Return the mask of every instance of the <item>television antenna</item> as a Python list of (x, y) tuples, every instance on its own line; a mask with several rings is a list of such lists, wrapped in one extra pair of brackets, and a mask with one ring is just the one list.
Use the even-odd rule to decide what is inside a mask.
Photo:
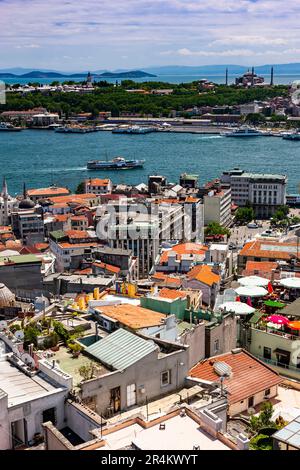
[(17, 339), (22, 340), (24, 339), (24, 332), (21, 330), (17, 330), (19, 331), (16, 331), (14, 335)]

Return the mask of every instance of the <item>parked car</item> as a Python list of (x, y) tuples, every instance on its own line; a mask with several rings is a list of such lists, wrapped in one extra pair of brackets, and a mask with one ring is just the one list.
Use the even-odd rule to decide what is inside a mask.
[(259, 226), (255, 223), (249, 223), (247, 226), (247, 228), (252, 229), (257, 229), (258, 227)]

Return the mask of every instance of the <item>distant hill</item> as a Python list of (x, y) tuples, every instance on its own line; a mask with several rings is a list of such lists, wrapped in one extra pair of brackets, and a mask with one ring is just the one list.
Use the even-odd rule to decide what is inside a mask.
[[(251, 69), (252, 65), (244, 66), (233, 64), (225, 64), (223, 65), (215, 65), (193, 66), (180, 66), (176, 65), (151, 67), (144, 68), (144, 71), (156, 74), (157, 75), (188, 75), (192, 76), (195, 75), (199, 76), (210, 75), (224, 75), (227, 67), (230, 75), (239, 75), (244, 73), (249, 69)], [(287, 75), (300, 75), (300, 63), (290, 63), (288, 64), (268, 64), (259, 66), (255, 66), (255, 72), (259, 74), (270, 74), (271, 67), (274, 66), (274, 74)]]
[[(6, 71), (0, 71), (0, 78), (9, 78), (32, 79), (63, 79), (84, 78), (87, 76), (87, 72), (82, 72), (70, 74), (52, 71), (32, 71), (21, 74), (14, 73), (4, 70)], [(114, 72), (92, 73), (93, 78), (120, 78), (118, 79), (130, 78), (128, 79), (135, 78), (153, 77), (157, 76), (148, 72), (144, 72), (139, 70), (132, 71)]]
[(137, 70), (137, 71), (114, 72), (106, 72), (99, 75), (98, 76), (98, 77), (109, 78), (137, 78), (152, 77), (156, 77), (156, 75), (154, 74), (149, 73)]

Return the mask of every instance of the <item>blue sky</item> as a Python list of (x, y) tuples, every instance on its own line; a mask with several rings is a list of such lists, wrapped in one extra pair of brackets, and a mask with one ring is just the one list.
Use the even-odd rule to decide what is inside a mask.
[(69, 71), (92, 69), (139, 68), (155, 65), (198, 65), (231, 63), (249, 65), (272, 63), (300, 62), (299, 20), (300, 14), (300, 0), (213, 0), (53, 0), (0, 0), (0, 68), (19, 66), (33, 68), (50, 68)]

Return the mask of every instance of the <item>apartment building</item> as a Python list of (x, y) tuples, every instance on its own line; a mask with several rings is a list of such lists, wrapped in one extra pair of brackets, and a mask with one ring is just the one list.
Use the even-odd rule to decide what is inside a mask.
[(231, 208), (232, 198), (230, 186), (223, 186), (216, 190), (211, 190), (208, 194), (204, 196), (204, 224), (207, 225), (210, 223), (215, 222), (220, 224), (223, 226), (228, 226), (232, 223)]
[(278, 207), (286, 204), (287, 175), (265, 174), (257, 174), (244, 172), (243, 170), (236, 168), (232, 170), (224, 172), (221, 177), (221, 182), (231, 185), (231, 192), (232, 202), (237, 205), (242, 207), (249, 204), (254, 208), (256, 218), (269, 219), (274, 213)]
[(112, 190), (112, 183), (110, 179), (91, 178), (85, 181), (85, 190), (87, 194), (103, 194), (110, 193)]

